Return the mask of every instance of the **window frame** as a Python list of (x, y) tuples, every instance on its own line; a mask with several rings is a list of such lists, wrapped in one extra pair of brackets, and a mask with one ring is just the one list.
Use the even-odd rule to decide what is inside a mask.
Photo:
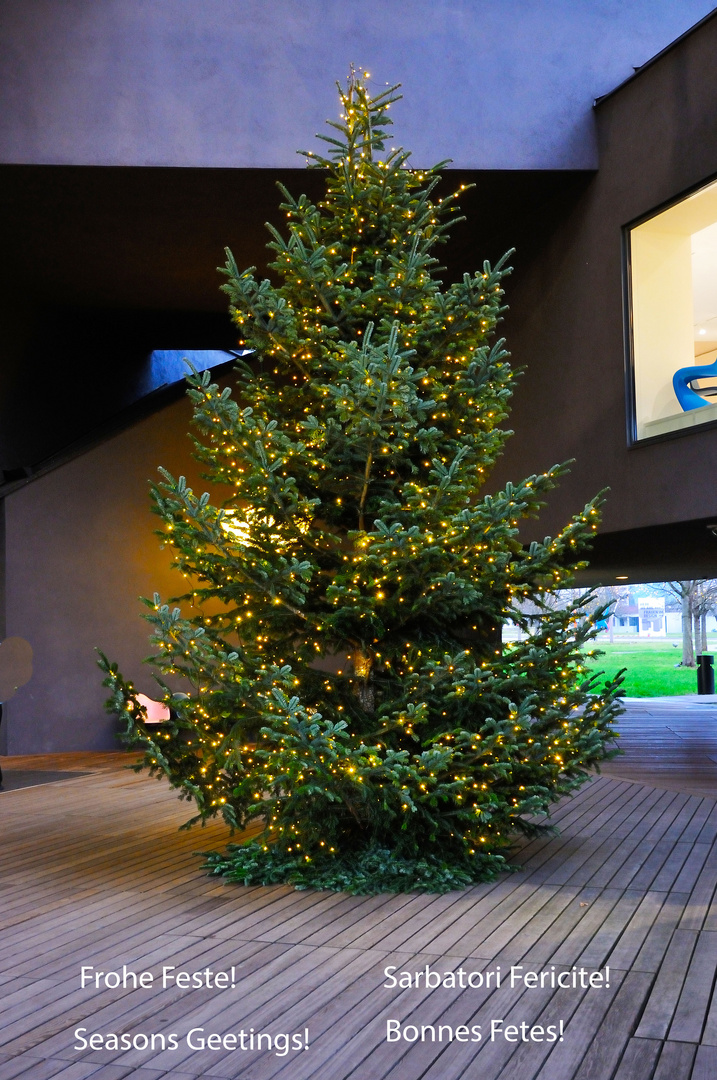
[(624, 372), (624, 384), (626, 411), (626, 439), (629, 450), (690, 436), (717, 428), (717, 417), (689, 427), (639, 438), (637, 434), (637, 404), (635, 366), (631, 234), (634, 229), (675, 206), (717, 182), (717, 171), (706, 178), (684, 189), (676, 195), (631, 220), (621, 227), (622, 292), (623, 310)]

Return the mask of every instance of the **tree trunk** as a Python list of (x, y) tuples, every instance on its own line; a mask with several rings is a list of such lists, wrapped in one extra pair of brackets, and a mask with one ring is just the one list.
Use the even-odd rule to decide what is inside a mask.
[(608, 618), (609, 636), (609, 640), (611, 644), (614, 643), (614, 614), (611, 613)]
[(703, 612), (700, 617), (700, 643), (701, 641), (700, 649), (702, 653), (706, 653), (708, 649), (707, 640), (707, 634), (706, 625), (707, 615)]
[(692, 631), (692, 617), (690, 596), (684, 593), (681, 599), (682, 603), (682, 666), (692, 668), (695, 666)]
[(374, 660), (372, 656), (357, 650), (352, 655), (354, 673), (358, 680), (357, 695), (362, 707), (366, 712), (373, 713), (375, 709), (375, 698), (372, 674)]

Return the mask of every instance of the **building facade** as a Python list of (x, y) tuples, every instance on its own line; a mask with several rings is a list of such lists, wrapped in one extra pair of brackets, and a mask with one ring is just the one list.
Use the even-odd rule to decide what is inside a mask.
[(34, 674), (5, 707), (0, 753), (111, 748), (115, 722), (105, 714), (94, 649), (101, 647), (151, 696), (146, 627), (139, 618), (138, 596), (183, 592), (153, 534), (146, 489), (160, 464), (202, 486), (186, 435), (190, 412), (179, 383), (151, 374), (152, 350), (232, 350), (236, 343), (214, 272), (228, 244), (240, 265), (266, 265), (264, 220), (279, 221), (275, 182), (318, 196), (322, 177), (304, 171), (295, 154), (336, 110), (332, 79), (344, 77), (352, 60), (366, 66), (378, 85), (401, 81), (405, 98), (395, 109), (396, 136), (420, 166), (451, 157), (445, 189), (471, 183), (463, 204), (466, 219), (445, 251), (448, 274), (457, 276), (515, 246), (505, 331), (515, 363), (525, 369), (510, 418), (514, 431), (492, 485), (574, 458), (572, 470), (536, 526), (541, 536), (558, 528), (599, 490), (608, 488), (603, 527), (586, 582), (717, 576), (717, 489), (711, 479), (717, 446), (710, 377), (682, 375), (682, 385), (698, 399), (684, 409), (672, 383), (674, 375), (717, 359), (712, 303), (713, 187), (717, 172), (717, 17), (706, 3), (498, 3), (376, 3), (199, 2), (4, 0), (0, 167), (7, 245), (2, 295), (4, 345), (0, 379), (0, 560), (0, 638), (23, 637), (33, 646)]

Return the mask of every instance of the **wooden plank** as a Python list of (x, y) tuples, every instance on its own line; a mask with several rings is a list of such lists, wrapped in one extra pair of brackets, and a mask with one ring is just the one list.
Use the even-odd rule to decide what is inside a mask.
[[(175, 1026), (184, 1031), (196, 1026), (204, 1026), (209, 1030), (230, 1031), (242, 1026), (259, 1027), (266, 1008), (271, 1014), (275, 1007), (273, 1003), (278, 996), (293, 987), (290, 997), (292, 1003), (306, 993), (309, 987), (322, 981), (321, 971), (335, 974), (330, 962), (335, 959), (331, 949), (308, 949), (302, 946), (289, 946), (268, 963), (258, 967), (248, 977), (241, 979), (241, 992), (237, 994), (187, 994), (183, 999), (179, 999), (168, 1009), (162, 1009), (152, 1017), (153, 1024)], [(168, 1049), (157, 1053), (152, 1060), (153, 1067), (193, 1071), (196, 1065), (203, 1070), (205, 1054), (199, 1062), (194, 1051), (181, 1042), (179, 1051)], [(112, 1057), (118, 1064), (135, 1066), (144, 1062), (146, 1055), (144, 1051), (131, 1050), (124, 1052), (112, 1052)]]
[[(385, 903), (376, 908), (376, 913), (363, 909), (358, 917), (334, 935), (331, 936), (331, 944), (335, 947), (356, 947), (356, 942), (363, 938), (369, 948), (372, 940), (380, 936), (380, 927), (387, 924), (387, 920), (391, 919), (400, 918), (400, 912), (405, 909), (413, 898), (410, 894), (391, 894), (385, 897)], [(314, 944), (311, 937), (306, 940), (306, 944)]]
[[(603, 828), (610, 828), (610, 821), (620, 820), (644, 799), (644, 790), (628, 784), (611, 799), (606, 799), (597, 806), (594, 814), (587, 814), (579, 823), (579, 827), (562, 827), (559, 835), (540, 844), (536, 844), (536, 849), (529, 859), (521, 862), (525, 871), (556, 884), (564, 883), (564, 878), (556, 878), (555, 873), (562, 873), (562, 860), (567, 850), (575, 857), (580, 857), (579, 845), (572, 842), (578, 834), (583, 842)], [(598, 847), (597, 843), (591, 847)]]
[[(0, 1067), (31, 1080), (79, 1069), (79, 1076), (157, 1080), (168, 1071), (175, 1080), (201, 1075), (254, 1080), (306, 1078), (334, 1079), (332, 1068), (357, 1080), (406, 1080), (411, 1074), (454, 1080), (480, 1069), (481, 1080), (536, 1080), (569, 1080), (581, 1069), (616, 1080), (642, 1080), (643, 1063), (654, 1065), (658, 1040), (670, 1035), (666, 1046), (692, 1046), (704, 1021), (704, 1051), (713, 1050), (711, 979), (717, 957), (717, 801), (604, 776), (554, 808), (561, 836), (521, 842), (516, 858), (524, 863), (520, 872), (454, 895), (365, 898), (228, 886), (203, 876), (192, 851), (222, 843), (223, 827), (195, 835), (175, 832), (188, 813), (163, 786), (109, 770), (33, 792), (10, 793), (0, 803), (0, 819), (9, 839), (0, 875), (0, 918), (14, 928), (8, 937), (0, 1004), (11, 1039), (0, 1052)], [(284, 1020), (312, 1031), (312, 1051), (295, 1059), (265, 1053), (241, 1058), (231, 1052), (189, 1053), (176, 1061), (145, 1053), (73, 1052), (73, 1027), (89, 1014), (107, 1030), (161, 1020), (179, 1029), (205, 1017), (231, 1027), (248, 1021), (264, 1031)], [(610, 1002), (599, 993), (502, 990), (483, 998), (467, 991), (381, 991), (384, 964), (489, 967), (603, 966), (608, 961), (615, 981)], [(197, 968), (234, 956), (245, 975), (240, 994), (222, 998), (210, 993), (91, 994), (82, 1001), (76, 995), (78, 962), (150, 966), (173, 962)], [(399, 1016), (457, 1024), (472, 1016), (567, 1019), (573, 1049), (497, 1042), (479, 1047), (386, 1044), (385, 1019), (397, 1007)], [(658, 1023), (657, 998), (663, 1002), (663, 1034), (631, 1036), (642, 990), (656, 977), (641, 1022)], [(674, 738), (704, 746), (699, 721), (689, 721)], [(664, 1064), (681, 1069), (685, 1051), (665, 1049)], [(614, 997), (625, 978), (635, 981), (625, 1007)]]
[(690, 796), (665, 835), (665, 839), (691, 843), (698, 842), (706, 842), (700, 836), (702, 830), (713, 809), (713, 799), (697, 796)]
[(694, 843), (680, 872), (671, 888), (671, 891), (682, 892), (690, 892), (694, 889), (710, 851), (710, 845), (702, 843)]
[[(559, 824), (559, 833), (546, 845), (547, 853), (539, 849), (534, 857), (523, 864), (527, 870), (534, 870), (542, 867), (544, 873), (549, 873), (560, 868), (559, 853), (566, 846), (575, 848), (569, 842), (578, 836), (584, 841), (592, 837), (603, 838), (616, 830), (621, 822), (638, 808), (646, 798), (658, 799), (661, 793), (655, 793), (648, 789), (630, 785), (610, 798), (604, 799), (589, 812), (582, 815), (573, 824), (565, 825)], [(546, 853), (551, 856), (550, 860), (545, 860)]]
[(699, 936), (669, 1031), (668, 1038), (673, 1041), (692, 1042), (699, 1042), (710, 1002), (717, 965), (717, 933), (701, 932)]
[(665, 1039), (676, 1007), (682, 991), (686, 974), (698, 936), (696, 932), (684, 930), (674, 930), (671, 940), (638, 1028), (634, 1034), (639, 1038), (652, 1038)]
[[(291, 986), (295, 987), (289, 999), (294, 1003), (307, 993), (306, 975), (309, 975), (309, 985), (320, 984), (322, 978), (320, 972), (326, 970), (326, 961), (332, 959), (331, 951), (325, 948), (307, 949), (302, 946), (289, 946), (290, 954), (264, 969), (259, 969), (249, 980), (242, 980), (241, 995), (231, 995), (227, 1003), (218, 1000), (216, 995), (194, 1005), (189, 1000), (184, 1004), (182, 1014), (175, 1010), (170, 1020), (183, 1030), (193, 1027), (204, 1027), (208, 1030), (231, 1031), (240, 1028), (260, 1028), (264, 1019), (275, 1014), (275, 999)], [(212, 1053), (202, 1055), (200, 1060), (192, 1049), (181, 1043), (178, 1050), (167, 1049), (156, 1054), (152, 1062), (154, 1067), (189, 1071), (200, 1070), (204, 1073), (206, 1058), (212, 1059)], [(143, 1054), (132, 1049), (115, 1057), (118, 1064), (136, 1065), (141, 1063)], [(237, 1054), (230, 1054), (231, 1069), (236, 1069)], [(165, 1018), (161, 1012), (156, 1018), (157, 1023), (163, 1023)], [(334, 973), (330, 966), (329, 973)]]
[(486, 939), (505, 924), (506, 920), (514, 916), (521, 917), (519, 913), (525, 908), (525, 918), (529, 918), (531, 914), (540, 909), (553, 893), (529, 881), (519, 883), (515, 890), (481, 918), (479, 922), (469, 928), (451, 945), (451, 950), (464, 955), (480, 954), (489, 957), (494, 954), (483, 945)]
[(707, 819), (697, 838), (697, 841), (712, 844), (717, 838), (717, 805), (713, 805)]
[[(494, 956), (494, 962), (505, 966), (521, 961), (540, 939), (549, 933), (555, 922), (579, 894), (579, 890), (564, 887), (556, 892), (553, 896), (520, 930), (518, 934), (506, 941), (501, 950)], [(580, 909), (578, 904), (578, 914)]]
[(635, 893), (641, 897), (638, 906), (614, 946), (607, 959), (610, 966), (624, 970), (628, 970), (633, 964), (663, 906), (665, 894), (648, 892), (647, 894)]
[[(375, 1017), (377, 980), (373, 973), (368, 973), (346, 985), (342, 992), (334, 996), (311, 1015), (310, 1024), (311, 1045), (308, 1054), (318, 1066), (323, 1060), (323, 1047), (333, 1033), (343, 1027), (346, 1038), (354, 1029), (354, 1016), (359, 1017), (362, 1024), (369, 1025)], [(270, 1080), (278, 1073), (285, 1072), (285, 1078), (292, 1074), (285, 1071), (290, 1063), (273, 1055), (249, 1052), (242, 1057), (241, 1080)], [(227, 1064), (220, 1062), (209, 1069), (205, 1075), (235, 1077), (237, 1070), (236, 1062)], [(343, 1052), (335, 1046), (327, 1050), (329, 1054)]]
[[(553, 1048), (553, 1044), (545, 1041), (540, 1043), (530, 1042), (521, 1042), (513, 1046), (513, 1052), (497, 1074), (496, 1080), (533, 1080)], [(551, 997), (546, 1007), (539, 1013), (537, 1021), (544, 1029), (550, 1026), (559, 1026), (561, 1020), (567, 1030), (577, 1009), (584, 1000), (585, 991), (579, 990), (558, 989)], [(467, 1080), (471, 1074), (467, 1071), (465, 1075)], [(400, 1076), (395, 1080), (404, 1080)]]
[[(518, 1044), (501, 1039), (491, 1042), (490, 1037), (492, 1021), (504, 1021), (504, 1025), (523, 1022), (531, 1023), (538, 1018), (544, 1006), (554, 994), (552, 990), (517, 992), (504, 985), (482, 1001), (478, 1010), (471, 1013), (470, 1006), (472, 998), (464, 993), (451, 1012), (443, 1015), (448, 1023), (456, 1026), (461, 1023), (482, 1028), (483, 1041), (479, 1044), (454, 1042), (437, 1047), (431, 1043), (413, 1047), (405, 1059), (388, 1073), (392, 1080), (400, 1080), (407, 1076), (421, 1076), (422, 1080), (446, 1080), (450, 1077), (462, 1077), (466, 1072), (479, 1074), (482, 1080), (492, 1080), (512, 1056)], [(370, 1070), (366, 1075), (374, 1075)]]
[[(123, 943), (123, 949), (130, 949), (135, 942), (147, 942), (168, 928), (169, 920), (166, 903), (158, 906), (150, 918), (142, 918), (142, 907), (121, 919), (93, 919), (88, 913), (87, 922), (93, 928), (81, 934), (71, 934), (66, 941), (60, 930), (33, 941), (33, 948), (24, 955), (21, 954), (6, 962), (15, 964), (19, 973), (29, 973), (37, 969), (38, 961), (45, 959), (49, 972), (51, 963), (71, 951), (90, 960), (93, 951), (102, 949), (110, 934)], [(172, 915), (185, 920), (202, 904), (201, 898), (195, 898), (193, 902), (180, 905)]]
[[(535, 967), (551, 962), (557, 962), (555, 958), (557, 952), (575, 929), (591, 906), (601, 895), (599, 890), (583, 889), (572, 893), (570, 901), (541, 936), (525, 953), (524, 962)], [(574, 941), (572, 952), (576, 951)]]
[[(651, 987), (651, 978), (647, 973), (634, 972), (627, 974), (605, 1017), (582, 1060), (574, 1080), (611, 1080), (618, 1064), (627, 1048), (633, 1030)], [(590, 993), (598, 994), (603, 992), (594, 990)]]
[[(630, 796), (633, 785), (597, 776), (571, 796), (567, 797), (552, 805), (547, 820), (543, 815), (530, 820), (538, 824), (548, 822), (559, 829), (562, 835), (572, 835), (598, 814), (605, 807), (618, 804), (621, 798)], [(538, 852), (545, 843), (549, 842), (550, 836), (546, 835), (525, 841), (525, 852)]]
[[(610, 814), (606, 810), (585, 834), (593, 837), (593, 844), (583, 842), (570, 860), (563, 859), (560, 867), (543, 878), (554, 883), (586, 884), (597, 885), (606, 884), (638, 844), (641, 837), (658, 820), (664, 808), (674, 800), (675, 796), (645, 787), (636, 788), (631, 798)], [(594, 880), (592, 875), (602, 875)]]
[(347, 904), (337, 918), (323, 925), (317, 926), (312, 919), (305, 923), (306, 933), (292, 935), (296, 942), (311, 945), (334, 944), (342, 932), (352, 927), (360, 919), (364, 918), (371, 913), (375, 913), (380, 919), (380, 910), (390, 899), (389, 893), (365, 898), (349, 897), (355, 903)]
[[(78, 1063), (68, 1066), (67, 1062), (56, 1059), (45, 1059), (32, 1065), (24, 1073), (16, 1074), (7, 1074), (7, 1080), (12, 1076), (17, 1076), (19, 1080), (84, 1080), (92, 1076), (97, 1077), (97, 1067), (88, 1063)], [(127, 1074), (126, 1070), (121, 1074), (114, 1073), (118, 1080)], [(0, 1078), (6, 1080), (5, 1075), (0, 1071)]]
[(665, 1042), (654, 1075), (654, 1080), (691, 1080), (693, 1064), (697, 1047), (693, 1044), (682, 1042)]
[(194, 919), (188, 918), (183, 928), (184, 933), (190, 935), (195, 933), (203, 937), (213, 936), (222, 937), (239, 937), (243, 936), (260, 937), (262, 929), (267, 929), (284, 919), (294, 916), (298, 910), (304, 910), (316, 902), (316, 894), (312, 892), (298, 892), (287, 886), (280, 886), (268, 896), (259, 896), (253, 909), (239, 913), (232, 909), (221, 913), (210, 919), (203, 914)]
[(477, 944), (473, 946), (470, 934), (464, 936), (458, 944), (465, 944), (467, 953), (472, 956), (479, 955), (487, 959), (492, 959), (505, 950), (513, 938), (519, 935), (522, 946), (524, 943), (523, 932), (539, 915), (559, 891), (559, 887), (542, 885), (532, 893), (516, 911), (505, 915), (495, 929), (489, 930), (488, 936), (476, 935)]
[[(494, 996), (494, 990), (484, 988), (480, 990), (460, 993), (451, 1001), (447, 995), (433, 994), (421, 1002), (420, 1006), (402, 1016), (403, 1022), (412, 1023), (419, 1027), (432, 1026), (436, 1034), (436, 1040), (423, 1041), (420, 1045), (405, 1042), (399, 1045), (382, 1040), (368, 1054), (369, 1046), (362, 1047), (359, 1051), (362, 1057), (359, 1074), (368, 1077), (385, 1077), (416, 1076), (429, 1077), (432, 1064), (438, 1059), (442, 1059), (448, 1044), (438, 1037), (447, 1032), (446, 1025), (454, 1031), (459, 1025), (468, 1026), (480, 1023), (480, 1009), (488, 999)], [(455, 1054), (451, 1054), (451, 1072), (457, 1072)], [(357, 1062), (355, 1054), (353, 1062), (347, 1062), (347, 1071), (351, 1073)], [(474, 1056), (479, 1048), (477, 1044), (470, 1043), (470, 1056)]]
[[(127, 893), (108, 890), (99, 901), (79, 906), (75, 916), (69, 920), (64, 913), (57, 917), (37, 920), (26, 926), (23, 933), (15, 942), (9, 941), (7, 953), (1, 959), (2, 965), (18, 972), (23, 971), (23, 965), (34, 960), (39, 956), (46, 957), (48, 940), (67, 947), (70, 942), (77, 942), (91, 934), (87, 927), (97, 927), (112, 924), (118, 929), (136, 926), (139, 918), (146, 927), (151, 921), (160, 923), (170, 899), (164, 891), (150, 897), (138, 891)], [(206, 905), (207, 897), (189, 891), (180, 901), (186, 922), (191, 922), (191, 915)], [(224, 906), (221, 900), (215, 898), (210, 906), (222, 910)]]
[[(399, 914), (404, 915), (403, 922), (392, 917), (382, 922), (380, 926), (381, 936), (376, 938), (376, 944), (386, 951), (400, 950), (405, 951), (428, 951), (428, 945), (435, 940), (439, 920), (443, 925), (447, 925), (466, 909), (462, 901), (465, 894), (461, 890), (437, 896), (416, 895), (410, 904), (403, 908)], [(362, 947), (361, 938), (353, 940), (352, 947)]]
[(631, 921), (643, 898), (642, 894), (638, 892), (625, 892), (619, 899), (597, 930), (576, 961), (582, 966), (596, 969), (604, 966), (616, 943), (621, 937)]
[(712, 999), (709, 1006), (701, 1039), (702, 1043), (708, 1046), (712, 1046), (717, 1047), (717, 994), (713, 993)]
[(610, 989), (599, 993), (569, 989), (558, 990), (539, 1020), (542, 1025), (564, 1021), (564, 1041), (551, 1044), (522, 1043), (499, 1075), (499, 1080), (533, 1080), (538, 1077), (542, 1080), (571, 1080), (620, 988), (624, 977), (624, 973), (616, 973)]
[(565, 844), (558, 849), (548, 865), (530, 877), (547, 884), (581, 886), (586, 884), (594, 872), (619, 847), (619, 839), (594, 835), (569, 845)]
[[(87, 1005), (81, 1016), (71, 1024), (59, 1025), (54, 1033), (47, 1035), (42, 1041), (43, 1051), (49, 1055), (64, 1056), (77, 1056), (68, 1050), (72, 1028), (86, 1019), (91, 1019), (93, 1026), (100, 1030), (116, 1030), (116, 1024), (124, 1029), (148, 1020), (154, 1021), (160, 1014), (173, 1016), (182, 1014), (187, 996), (183, 991), (175, 989), (163, 990), (159, 984), (138, 992), (129, 992), (115, 995), (99, 1004), (94, 996), (89, 997)], [(240, 984), (258, 971), (264, 973), (277, 958), (282, 958), (286, 954), (280, 945), (272, 944), (246, 943), (241, 950), (228, 959), (236, 962), (237, 974)], [(200, 961), (203, 965), (223, 970), (227, 958), (221, 945), (215, 943), (214, 949), (203, 953)], [(165, 962), (175, 962), (180, 959), (169, 952)], [(215, 992), (204, 992), (204, 997), (216, 999)], [(200, 999), (200, 994), (191, 998), (190, 1005)], [(194, 970), (195, 966), (190, 963), (185, 970)]]
[[(166, 1028), (185, 1031), (194, 1026), (209, 1024), (212, 1030), (229, 1031), (243, 1029), (284, 1031), (301, 1030), (310, 1024), (312, 1015), (324, 1004), (342, 993), (346, 986), (359, 979), (374, 965), (374, 958), (358, 953), (352, 958), (343, 953), (316, 950), (312, 965), (276, 972), (264, 981), (260, 969), (253, 985), (243, 980), (241, 996), (213, 996), (214, 1013), (207, 1022), (205, 1004), (213, 1005), (211, 995), (205, 996), (205, 1001), (177, 1001), (170, 1010), (164, 1009), (152, 1017), (152, 1022)], [(204, 1073), (224, 1074), (227, 1065), (229, 1075), (235, 1074), (237, 1056), (232, 1050), (203, 1051), (200, 1057), (181, 1048), (179, 1052), (168, 1051), (154, 1059), (154, 1064), (193, 1071), (198, 1068)], [(125, 1065), (137, 1066), (145, 1059), (144, 1051), (129, 1051), (111, 1056)], [(95, 1060), (105, 1060), (100, 1051), (90, 1055)], [(242, 1068), (250, 1055), (242, 1053)]]
[(707, 858), (691, 893), (679, 926), (684, 929), (702, 929), (717, 887), (717, 843), (710, 848)]
[[(262, 1008), (241, 1021), (243, 1027), (254, 1026), (256, 1030), (301, 1031), (309, 1027), (312, 1047), (320, 1036), (316, 1019), (321, 1010), (334, 1002), (375, 968), (375, 957), (368, 953), (357, 953), (351, 958), (344, 953), (337, 953), (332, 962), (315, 969), (315, 985), (307, 987), (304, 980), (274, 995)], [(237, 1069), (236, 1058), (232, 1052), (216, 1051), (202, 1055), (201, 1068), (206, 1075), (234, 1077)], [(252, 1063), (262, 1059), (262, 1052), (248, 1052), (241, 1056), (242, 1076)], [(377, 982), (374, 974), (373, 981), (365, 980), (366, 993), (371, 993)]]
[(686, 861), (692, 850), (693, 845), (678, 841), (673, 847), (661, 869), (651, 884), (651, 888), (657, 892), (674, 890), (675, 883)]
[(662, 1043), (658, 1040), (654, 1040), (631, 1038), (626, 1047), (617, 1070), (614, 1080), (652, 1080), (654, 1067), (662, 1048)]
[[(497, 897), (504, 894), (503, 881), (497, 880), (472, 889), (466, 890), (457, 895), (454, 903), (448, 905), (440, 914), (436, 914), (429, 924), (416, 929), (402, 944), (402, 949), (409, 951), (444, 951), (436, 944), (441, 934), (456, 923), (462, 916), (469, 916), (464, 925), (471, 926), (470, 912), (473, 912), (473, 921), (480, 917), (480, 911), (488, 910), (492, 902), (489, 897)], [(524, 874), (517, 873), (511, 876), (517, 880), (525, 880)], [(457, 939), (455, 934), (450, 938), (451, 942)]]
[(656, 891), (653, 884), (673, 850), (674, 841), (660, 840), (648, 852), (645, 860), (630, 882), (630, 888)]
[[(551, 806), (547, 817), (542, 815), (530, 819), (533, 824), (548, 824), (559, 829), (562, 835), (572, 835), (580, 830), (606, 807), (618, 805), (623, 798), (629, 798), (633, 789), (632, 785), (602, 778), (595, 778), (570, 796)], [(524, 841), (526, 852), (537, 853), (544, 844), (550, 840), (550, 832)]]
[(283, 912), (277, 917), (276, 913), (270, 913), (264, 923), (252, 929), (251, 936), (266, 941), (276, 941), (295, 944), (309, 936), (305, 931), (308, 925), (331, 924), (336, 910), (354, 910), (360, 903), (360, 899), (335, 892), (316, 893), (312, 890), (303, 895), (306, 902), (288, 912)]
[(713, 896), (713, 897), (709, 905), (703, 928), (708, 931), (717, 931), (717, 894)]
[(0, 1080), (40, 1080), (46, 1080), (57, 1072), (59, 1068), (64, 1067), (66, 1063), (53, 1060), (45, 1060), (38, 1058), (29, 1058), (26, 1054), (21, 1057), (15, 1058), (0, 1064)]
[(468, 903), (455, 918), (438, 933), (432, 936), (426, 947), (439, 954), (448, 953), (456, 947), (456, 943), (498, 905), (513, 894), (526, 879), (517, 873), (499, 881), (491, 892), (478, 898), (472, 903)]
[[(661, 801), (652, 808), (637, 828), (630, 835), (629, 842), (620, 847), (613, 858), (606, 863), (590, 882), (594, 886), (603, 885), (615, 888), (624, 888), (633, 887), (633, 879), (639, 872), (655, 846), (660, 840), (664, 840), (665, 834), (679, 815), (681, 807), (678, 795), (665, 792), (664, 796), (670, 801), (666, 805)], [(622, 855), (622, 861), (618, 863), (618, 857)]]
[[(171, 927), (167, 933), (153, 936), (150, 941), (134, 941), (125, 948), (111, 937), (91, 958), (93, 966), (102, 970), (116, 970), (126, 963), (129, 969), (136, 971), (154, 969), (158, 971), (164, 963), (172, 963), (185, 969), (196, 963), (201, 964), (204, 957), (212, 957), (215, 946), (198, 937), (185, 938)], [(267, 942), (242, 942), (234, 946), (228, 956), (224, 944), (219, 947), (222, 958), (240, 964), (239, 957), (248, 957), (267, 948)], [(57, 982), (77, 978), (77, 957), (70, 953), (64, 959), (64, 963), (56, 963), (54, 972), (47, 974)]]
[(717, 1046), (709, 1045), (701, 1045), (697, 1049), (692, 1075), (690, 1080), (713, 1080), (717, 1074)]
[(673, 932), (678, 926), (688, 899), (688, 895), (675, 893), (665, 894), (653, 893), (654, 896), (664, 896), (664, 902), (653, 924), (646, 935), (645, 940), (632, 966), (635, 970), (657, 972), (660, 967), (672, 939)]
[(605, 763), (603, 771), (607, 775), (618, 778), (630, 777), (639, 782), (645, 782), (670, 789), (714, 796), (717, 785), (717, 766), (710, 759), (710, 753), (714, 753), (716, 724), (712, 713), (701, 707), (698, 713), (683, 701), (671, 706), (661, 702), (640, 715), (632, 713), (633, 705), (629, 705), (629, 715), (620, 717), (618, 728), (622, 734), (621, 743), (627, 756)]
[(657, 802), (664, 798), (664, 792), (649, 786), (630, 785), (601, 814), (591, 816), (581, 828), (581, 834), (587, 836), (598, 836), (623, 835), (624, 823), (628, 818), (638, 820)]
[(550, 963), (571, 965), (577, 962), (580, 955), (585, 951), (597, 932), (611, 913), (622, 896), (618, 890), (604, 890), (582, 909), (582, 917), (561, 943), (550, 959)]
[[(366, 926), (363, 919), (358, 925), (362, 932), (355, 933), (356, 927), (350, 932), (344, 931), (337, 940), (354, 948), (390, 947), (385, 943), (397, 940), (397, 932), (409, 921), (416, 906), (426, 906), (430, 904), (430, 898), (424, 895), (419, 897), (406, 895), (403, 903), (395, 903), (392, 910), (382, 909), (380, 920), (372, 919), (372, 925)], [(521, 902), (526, 888), (530, 893), (535, 889), (523, 884), (515, 882), (507, 897), (496, 905), (502, 911), (511, 909)], [(478, 925), (484, 926), (487, 920), (496, 918), (496, 908), (489, 905), (493, 909), (483, 912)], [(443, 952), (442, 938), (431, 942), (431, 951)], [(458, 939), (450, 949), (460, 955), (466, 955)]]
[[(337, 1080), (353, 1070), (356, 1062), (362, 1060), (373, 1046), (377, 1046), (385, 1040), (386, 1021), (389, 1017), (401, 1020), (414, 1013), (419, 1016), (427, 1001), (435, 994), (449, 1004), (457, 994), (450, 991), (409, 990), (398, 992), (377, 987), (374, 979), (371, 984), (357, 987), (361, 997), (357, 1000), (355, 988), (348, 988), (338, 1001), (327, 1007), (319, 1021), (324, 1032), (323, 1036), (315, 1042), (310, 1052), (292, 1060), (286, 1067), (291, 1080), (320, 1080), (327, 1077)], [(275, 1073), (275, 1063), (266, 1060), (256, 1062), (253, 1068), (241, 1071), (242, 1080), (264, 1080)], [(451, 966), (460, 967), (461, 959), (451, 957)]]

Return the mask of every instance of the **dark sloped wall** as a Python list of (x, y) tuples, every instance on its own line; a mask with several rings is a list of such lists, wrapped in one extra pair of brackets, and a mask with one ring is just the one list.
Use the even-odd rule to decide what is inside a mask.
[(190, 403), (183, 399), (6, 497), (7, 575), (6, 633), (29, 639), (34, 651), (34, 675), (6, 707), (7, 753), (14, 754), (117, 748), (114, 720), (102, 709), (106, 695), (96, 663), (95, 646), (101, 647), (144, 692), (152, 695), (155, 687), (149, 669), (140, 662), (149, 652), (147, 623), (140, 619), (138, 597), (159, 591), (164, 598), (182, 591), (183, 578), (168, 568), (169, 556), (153, 533), (160, 520), (149, 512), (148, 481), (157, 477), (157, 465), (188, 476), (194, 486), (204, 489), (191, 458), (188, 434)]

